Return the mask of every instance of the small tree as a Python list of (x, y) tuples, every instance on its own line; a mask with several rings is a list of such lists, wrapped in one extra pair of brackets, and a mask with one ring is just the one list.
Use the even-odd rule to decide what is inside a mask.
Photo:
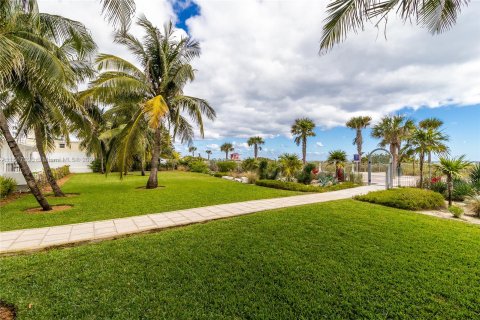
[(347, 160), (347, 155), (345, 151), (341, 150), (332, 150), (334, 151), (330, 151), (327, 160), (330, 163), (335, 164), (335, 168), (336, 176), (339, 180), (343, 180), (343, 175), (341, 171), (344, 166), (344, 165)]
[(262, 137), (258, 136), (256, 136), (248, 139), (247, 142), (248, 146), (254, 146), (254, 158), (257, 159), (258, 155), (258, 151), (263, 149), (259, 146), (265, 143), (265, 142)]
[(206, 150), (207, 158), (209, 161), (210, 159), (210, 155), (211, 157), (212, 151), (210, 150)]
[(225, 152), (226, 160), (228, 160), (228, 156), (229, 152), (234, 151), (234, 148), (232, 144), (230, 143), (225, 143), (221, 145), (220, 150), (224, 152)]
[(465, 156), (463, 155), (457, 158), (453, 158), (441, 157), (440, 159), (440, 163), (438, 167), (441, 172), (447, 176), (447, 181), (448, 203), (450, 207), (452, 204), (452, 199), (453, 179), (460, 176), (462, 170), (466, 168), (470, 165), (470, 162), (464, 160)]
[(294, 123), (291, 128), (291, 133), (295, 138), (294, 140), (297, 146), (302, 145), (302, 155), (303, 165), (306, 161), (307, 138), (312, 137), (316, 135), (314, 132), (315, 124), (312, 119), (306, 118), (301, 119), (296, 119)]
[(190, 150), (188, 151), (192, 153), (192, 157), (195, 157), (195, 151), (198, 149), (194, 146), (191, 146), (191, 148), (190, 146), (188, 150)]
[(291, 181), (294, 176), (295, 176), (296, 172), (302, 169), (302, 162), (298, 157), (296, 154), (292, 154), (284, 153), (286, 154), (282, 154), (279, 158), (279, 162), (283, 176), (288, 180), (286, 181)]

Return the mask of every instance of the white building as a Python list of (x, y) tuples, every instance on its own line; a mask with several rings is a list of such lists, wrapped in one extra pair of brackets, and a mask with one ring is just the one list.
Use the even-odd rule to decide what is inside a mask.
[[(79, 142), (71, 141), (69, 146), (66, 145), (65, 141), (60, 139), (55, 141), (55, 149), (51, 152), (47, 153), (47, 158), (52, 169), (66, 165), (70, 165), (70, 171), (78, 173), (83, 172), (91, 172), (89, 166), (93, 159), (92, 157), (87, 157), (86, 153), (79, 149)], [(6, 142), (3, 139), (0, 143), (0, 175), (7, 177), (11, 177), (16, 180), (18, 185), (25, 185), (26, 183), (18, 165)], [(43, 168), (41, 163), (40, 158), (33, 135), (29, 134), (19, 134), (17, 137), (17, 143), (32, 172), (42, 172)], [(15, 136), (17, 134), (14, 127), (11, 134)]]

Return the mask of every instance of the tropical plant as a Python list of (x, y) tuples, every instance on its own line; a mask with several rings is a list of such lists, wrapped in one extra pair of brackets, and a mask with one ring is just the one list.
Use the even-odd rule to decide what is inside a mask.
[(138, 59), (141, 69), (129, 62), (116, 56), (105, 54), (99, 55), (96, 62), (101, 73), (91, 84), (90, 88), (82, 93), (82, 97), (114, 106), (112, 112), (122, 113), (125, 109), (134, 110), (134, 115), (122, 130), (121, 137), (115, 147), (116, 158), (119, 163), (120, 173), (122, 175), (128, 158), (133, 156), (129, 152), (141, 136), (152, 134), (151, 172), (146, 187), (150, 189), (158, 187), (158, 179), (157, 175), (163, 132), (170, 133), (173, 140), (178, 135), (181, 142), (191, 143), (194, 134), (193, 127), (184, 115), (185, 112), (192, 119), (200, 130), (201, 137), (204, 133), (203, 116), (213, 120), (215, 116), (215, 112), (205, 100), (183, 94), (183, 89), (186, 84), (194, 80), (194, 70), (190, 64), (192, 60), (200, 54), (199, 43), (188, 37), (180, 38), (176, 36), (174, 27), (171, 22), (166, 24), (162, 32), (143, 16), (139, 18), (137, 23), (146, 34), (141, 41), (132, 34), (125, 32), (116, 32), (115, 41), (124, 46)]
[[(431, 118), (427, 118), (419, 122), (419, 127), (425, 130), (429, 131), (430, 136), (438, 135), (439, 128), (443, 125), (443, 121), (437, 118), (433, 117)], [(449, 148), (444, 145), (442, 146), (434, 143), (427, 148), (428, 155), (429, 173), (429, 180), (432, 176), (431, 174), (432, 164), (432, 153), (438, 154), (447, 153)], [(448, 141), (448, 136), (441, 134), (445, 137), (445, 141)], [(435, 137), (432, 141), (436, 140)]]
[(192, 146), (190, 146), (188, 150), (188, 151), (192, 153), (192, 157), (195, 157), (195, 152), (197, 149), (196, 147)]
[(248, 158), (242, 161), (242, 170), (245, 171), (255, 171), (259, 168), (259, 164), (257, 160), (254, 158)]
[(0, 199), (6, 197), (15, 191), (17, 185), (16, 181), (12, 178), (10, 177), (6, 177), (0, 176)]
[(291, 128), (291, 133), (295, 138), (294, 140), (297, 146), (302, 145), (302, 156), (303, 164), (307, 163), (306, 162), (307, 138), (312, 137), (316, 135), (314, 132), (315, 124), (312, 119), (306, 118), (302, 118), (300, 119), (296, 119), (294, 123)]
[(313, 179), (313, 175), (312, 171), (316, 168), (316, 164), (312, 163), (309, 163), (305, 164), (302, 170), (297, 176), (297, 181), (299, 182), (307, 185), (310, 184)]
[(466, 7), (470, 1), (468, 0), (444, 2), (440, 1), (423, 1), (405, 0), (395, 1), (355, 0), (332, 0), (327, 7), (328, 16), (325, 20), (320, 46), (320, 53), (326, 52), (336, 44), (344, 40), (350, 31), (356, 32), (364, 29), (365, 23), (377, 19), (375, 25), (377, 26), (384, 22), (386, 26), (390, 12), (396, 12), (404, 22), (414, 22), (423, 27), (426, 27), (433, 34), (438, 34), (450, 29), (456, 22), (458, 15), (463, 7)]
[(237, 166), (236, 162), (232, 161), (218, 161), (216, 164), (218, 168), (218, 171), (223, 172), (227, 172), (235, 170), (237, 167)]
[(390, 153), (392, 154), (393, 176), (396, 176), (397, 167), (399, 166), (398, 158), (402, 145), (402, 141), (406, 140), (415, 127), (414, 122), (401, 115), (397, 115), (393, 116), (386, 116), (382, 118), (380, 122), (373, 127), (371, 133), (372, 137), (381, 139), (380, 146), (383, 147), (389, 145)]
[(357, 146), (357, 154), (361, 157), (363, 153), (362, 152), (363, 138), (362, 133), (362, 129), (363, 129), (370, 125), (371, 119), (372, 121), (371, 117), (367, 116), (357, 116), (359, 117), (354, 117), (350, 119), (350, 120), (346, 122), (346, 126), (356, 131), (356, 135), (353, 141), (353, 144)]
[(343, 181), (344, 177), (343, 168), (347, 159), (347, 155), (345, 151), (341, 150), (332, 150), (334, 151), (330, 151), (327, 160), (328, 163), (336, 165), (335, 166), (335, 176), (339, 181)]
[(474, 213), (477, 217), (480, 217), (480, 196), (479, 194), (475, 194), (477, 195), (473, 195), (466, 198), (468, 208), (470, 208)]
[(452, 213), (455, 218), (460, 218), (462, 217), (464, 213), (464, 209), (460, 207), (452, 205), (448, 207), (449, 212)]
[(278, 161), (281, 169), (282, 175), (288, 180), (286, 181), (291, 181), (297, 172), (298, 171), (303, 168), (302, 167), (302, 162), (301, 162), (296, 154), (292, 154), (286, 153), (279, 156), (279, 161)]
[(247, 141), (248, 146), (254, 146), (254, 158), (257, 159), (259, 150), (262, 150), (262, 148), (260, 145), (264, 144), (265, 142), (263, 138), (259, 136), (253, 136), (255, 137), (250, 137)]
[(205, 151), (207, 155), (207, 159), (210, 160), (210, 155), (211, 157), (212, 151), (211, 150), (207, 150)]
[(228, 156), (229, 152), (235, 151), (234, 150), (234, 148), (232, 144), (230, 143), (225, 143), (221, 145), (220, 148), (221, 151), (225, 152), (225, 159), (228, 160)]
[(465, 156), (463, 155), (457, 158), (453, 157), (452, 158), (446, 157), (440, 157), (440, 163), (437, 165), (440, 171), (447, 176), (447, 183), (448, 203), (450, 207), (452, 204), (452, 199), (453, 179), (461, 176), (461, 171), (470, 165), (470, 162), (464, 160)]
[(469, 177), (472, 184), (477, 190), (478, 191), (480, 191), (480, 163), (476, 163), (478, 164), (473, 165), (469, 173)]

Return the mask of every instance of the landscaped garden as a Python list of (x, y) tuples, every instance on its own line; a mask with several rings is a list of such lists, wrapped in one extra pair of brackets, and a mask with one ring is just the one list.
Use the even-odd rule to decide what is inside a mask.
[(429, 217), (406, 211), (349, 200), (277, 210), (116, 240), (20, 256), (0, 258), (0, 298), (15, 305), (20, 319), (99, 319), (168, 318), (172, 319), (203, 318), (213, 319), (240, 318), (288, 319), (301, 318), (337, 318), (474, 319), (480, 314), (479, 262), (480, 230), (477, 226)]

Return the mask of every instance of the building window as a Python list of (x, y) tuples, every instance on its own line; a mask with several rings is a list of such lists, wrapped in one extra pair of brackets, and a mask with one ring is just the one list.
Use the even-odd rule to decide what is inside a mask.
[(65, 148), (65, 143), (60, 143), (59, 146), (59, 148)]

